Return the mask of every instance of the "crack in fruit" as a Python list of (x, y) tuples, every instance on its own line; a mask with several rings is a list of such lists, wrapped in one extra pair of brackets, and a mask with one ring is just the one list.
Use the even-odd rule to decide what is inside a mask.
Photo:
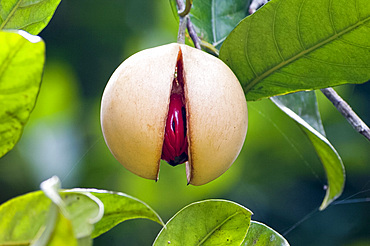
[(180, 49), (178, 56), (177, 63), (175, 71), (175, 77), (173, 81), (172, 89), (170, 99), (168, 114), (166, 122), (165, 131), (164, 141), (162, 150), (162, 154), (161, 158), (169, 163), (170, 165), (175, 166), (183, 163), (188, 161), (188, 149), (187, 132), (186, 111), (184, 101), (184, 91), (183, 87), (184, 85), (182, 57), (181, 51)]
[(174, 43), (141, 51), (126, 59), (113, 73), (104, 91), (101, 104), (101, 125), (104, 138), (107, 145), (114, 156), (126, 169), (141, 177), (153, 180), (159, 180), (160, 167), (163, 162), (167, 162), (173, 166), (184, 164), (188, 184), (199, 186), (205, 184), (217, 178), (230, 167), (237, 157), (243, 145), (247, 130), (248, 122), (248, 115), (247, 106), (243, 90), (237, 78), (228, 66), (219, 59), (200, 50), (181, 44)]

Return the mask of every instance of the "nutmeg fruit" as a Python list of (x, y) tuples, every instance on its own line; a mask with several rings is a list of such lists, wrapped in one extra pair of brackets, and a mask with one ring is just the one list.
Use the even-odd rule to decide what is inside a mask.
[(243, 91), (238, 80), (229, 67), (217, 58), (200, 50), (181, 44), (174, 43), (144, 50), (133, 55), (127, 59), (118, 67), (109, 80), (103, 94), (101, 105), (101, 126), (106, 143), (112, 153), (121, 164), (130, 171), (144, 178), (158, 180), (161, 158), (174, 166), (182, 163), (186, 165), (188, 184), (197, 185), (205, 184), (215, 179), (227, 170), (235, 160), (241, 149), (246, 136), (248, 119), (247, 106)]

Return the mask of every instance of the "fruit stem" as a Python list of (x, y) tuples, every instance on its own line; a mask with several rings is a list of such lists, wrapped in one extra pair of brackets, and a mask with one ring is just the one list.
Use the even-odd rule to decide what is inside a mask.
[(194, 27), (190, 19), (189, 15), (192, 5), (192, 1), (194, 0), (186, 0), (186, 4), (184, 7), (184, 3), (183, 0), (176, 0), (178, 8), (179, 20), (179, 29), (177, 42), (181, 44), (185, 44), (185, 35), (186, 29), (188, 30), (190, 38), (191, 38), (194, 44), (195, 48), (200, 49), (201, 49), (200, 39), (198, 37)]
[(185, 34), (188, 20), (188, 16), (182, 17), (180, 15), (179, 29), (178, 31), (177, 42), (181, 44), (185, 44)]

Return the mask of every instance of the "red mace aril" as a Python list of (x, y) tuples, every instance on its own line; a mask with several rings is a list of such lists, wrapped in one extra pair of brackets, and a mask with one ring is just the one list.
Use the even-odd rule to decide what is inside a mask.
[(173, 93), (170, 98), (169, 110), (167, 119), (166, 123), (164, 141), (161, 158), (166, 161), (173, 166), (184, 163), (184, 162), (188, 161), (188, 155), (187, 153), (188, 149), (188, 145), (186, 135), (186, 115), (185, 106), (183, 102), (182, 95)]
[(202, 51), (180, 44), (169, 44), (139, 52), (125, 60), (115, 71), (108, 82), (103, 94), (101, 108), (101, 124), (104, 137), (109, 149), (118, 161), (130, 171), (144, 178), (159, 180), (160, 159), (167, 161), (172, 167), (185, 162), (188, 184), (200, 185), (210, 182), (226, 171), (233, 164), (241, 149), (246, 135), (248, 119), (246, 102), (243, 91), (236, 77), (228, 67), (220, 60)]

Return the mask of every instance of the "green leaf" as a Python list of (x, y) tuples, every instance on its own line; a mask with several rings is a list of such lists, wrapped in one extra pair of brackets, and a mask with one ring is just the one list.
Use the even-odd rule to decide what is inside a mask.
[(251, 221), (250, 227), (248, 230), (248, 232), (244, 242), (240, 245), (245, 246), (289, 246), (289, 244), (285, 238), (284, 238), (278, 233), (269, 227), (259, 222), (253, 221)]
[(53, 203), (57, 205), (62, 213), (67, 217), (71, 219), (72, 221), (74, 232), (77, 238), (81, 238), (90, 237), (94, 229), (93, 224), (99, 221), (103, 217), (104, 211), (104, 206), (102, 202), (97, 198), (91, 194), (87, 192), (80, 192), (80, 189), (73, 189), (64, 191), (60, 193), (61, 184), (59, 179), (57, 176), (53, 176), (53, 177), (41, 183), (40, 187), (45, 194), (51, 199)]
[(74, 235), (71, 221), (64, 216), (59, 209), (55, 204), (51, 204), (47, 219), (47, 223), (42, 228), (31, 243), (32, 246), (42, 246), (49, 245), (47, 246), (56, 245), (54, 246), (63, 245), (69, 245), (74, 246), (78, 244), (78, 242)]
[(247, 16), (248, 12), (247, 10), (250, 2), (250, 0), (230, 0), (226, 1), (222, 0), (194, 0), (192, 8), (190, 12), (190, 18), (199, 37), (203, 40), (209, 43), (218, 49), (222, 43), (226, 38), (229, 34), (242, 19)]
[(21, 136), (24, 127), (34, 107), (40, 86), (45, 56), (45, 44), (39, 37), (28, 34), (23, 31), (13, 32), (4, 32), (0, 31), (0, 157), (12, 149)]
[[(36, 238), (42, 242), (49, 240), (50, 235), (56, 230), (54, 225), (58, 223), (65, 223), (63, 216), (71, 221), (73, 230), (73, 234), (78, 240), (79, 245), (89, 245), (90, 239), (98, 236), (107, 231), (116, 225), (128, 219), (143, 218), (152, 220), (162, 225), (164, 224), (158, 214), (147, 205), (137, 199), (122, 193), (93, 189), (82, 189), (78, 188), (57, 192), (60, 186), (58, 179), (54, 177), (42, 183), (42, 188), (45, 192), (39, 191), (26, 194), (12, 199), (8, 201), (0, 206), (0, 245), (7, 244), (27, 244)], [(52, 204), (56, 204), (58, 209), (51, 212), (53, 208)], [(48, 228), (49, 232), (44, 232), (44, 228)], [(42, 233), (46, 234), (41, 237)]]
[(248, 100), (256, 100), (297, 91), (323, 88), (348, 83), (362, 83), (368, 81), (370, 77), (370, 5), (368, 0), (326, 0), (316, 1), (294, 0), (272, 0), (252, 15), (244, 19), (230, 34), (223, 44), (220, 51), (220, 58), (231, 67), (243, 86)]
[[(78, 192), (68, 191), (61, 192), (59, 197), (56, 187), (47, 185), (47, 195), (52, 198), (53, 202), (41, 191), (33, 192), (13, 199), (5, 203), (0, 206), (0, 245), (9, 245), (28, 244), (32, 242), (38, 245), (44, 245), (54, 240), (58, 241), (62, 235), (70, 235), (70, 240), (75, 241), (78, 239), (79, 245), (91, 245), (91, 234), (93, 230), (93, 224), (100, 220), (103, 214), (101, 202), (97, 202), (97, 198), (93, 198), (91, 194), (83, 194)], [(58, 231), (63, 232), (58, 236)]]
[(68, 218), (71, 219), (75, 235), (77, 239), (84, 238), (90, 238), (94, 230), (94, 224), (101, 220), (103, 216), (104, 212), (104, 206), (102, 202), (97, 198), (91, 194), (76, 191), (76, 193), (73, 188), (72, 190), (64, 191), (60, 194), (63, 200), (66, 205), (66, 209), (68, 213)]
[(312, 143), (325, 169), (328, 183), (325, 197), (320, 207), (320, 211), (324, 209), (333, 201), (340, 196), (344, 188), (345, 176), (344, 166), (340, 157), (336, 150), (326, 138), (318, 111), (316, 96), (314, 91), (309, 92), (302, 92), (281, 96), (271, 98), (272, 101), (284, 112), (296, 122)]
[(40, 33), (47, 25), (52, 17), (61, 0), (0, 0), (0, 30), (6, 29), (19, 30), (23, 30), (31, 34), (36, 35)]
[(15, 244), (27, 244), (35, 237), (42, 226), (46, 224), (49, 209), (51, 202), (41, 191), (37, 191), (21, 196), (12, 199), (8, 201), (0, 206), (0, 245)]
[(285, 95), (273, 97), (271, 98), (274, 103), (278, 102), (279, 103), (287, 107), (297, 114), (300, 117), (317, 131), (324, 136), (326, 135), (324, 129), (319, 111), (318, 104), (315, 91), (305, 91), (301, 92), (293, 93)]
[(197, 202), (189, 205), (182, 209), (170, 219), (158, 235), (153, 245), (155, 246), (160, 245), (240, 245), (244, 239), (250, 224), (250, 220), (252, 212), (238, 204), (230, 201), (222, 200), (207, 200), (205, 201)]
[(100, 235), (114, 227), (116, 225), (124, 221), (131, 219), (142, 218), (151, 220), (160, 224), (160, 225), (164, 225), (163, 221), (155, 211), (143, 202), (135, 198), (123, 193), (103, 190), (91, 189), (74, 189), (71, 191), (79, 192), (84, 194), (89, 193), (93, 195), (99, 199), (104, 205), (104, 215), (101, 220), (96, 223), (92, 236), (94, 238)]
[(75, 236), (73, 230), (73, 226), (70, 220), (63, 215), (64, 214), (59, 211), (58, 212), (58, 216), (57, 221), (55, 225), (54, 230), (47, 244), (43, 244), (46, 246), (59, 246), (64, 245), (73, 246), (82, 245), (78, 243), (78, 241)]
[(169, 0), (170, 5), (172, 12), (174, 16), (177, 21), (179, 20), (179, 17), (177, 11), (178, 11), (177, 8), (177, 4), (176, 0)]

